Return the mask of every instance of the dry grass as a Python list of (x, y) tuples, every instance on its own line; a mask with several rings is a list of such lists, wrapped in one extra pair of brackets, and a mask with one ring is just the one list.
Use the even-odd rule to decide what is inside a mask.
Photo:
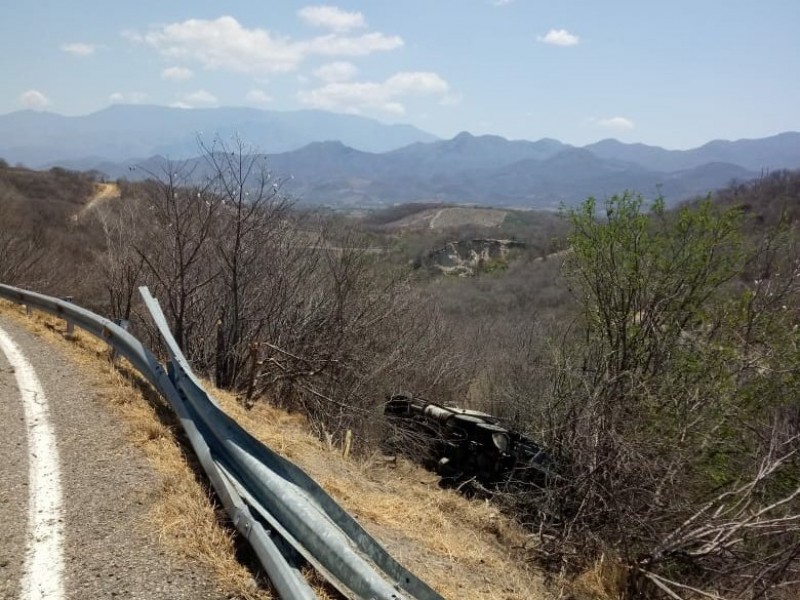
[(236, 559), (233, 530), (220, 524), (223, 515), (218, 513), (205, 484), (198, 481), (177, 437), (179, 424), (165, 420), (170, 414), (164, 401), (134, 372), (123, 362), (118, 369), (109, 360), (108, 346), (78, 329), (71, 340), (65, 339), (63, 321), (36, 312), (29, 319), (20, 308), (0, 300), (0, 312), (62, 350), (80, 367), (83, 374), (91, 383), (96, 394), (126, 423), (132, 443), (143, 452), (152, 466), (159, 481), (150, 511), (150, 523), (145, 525), (178, 557), (198, 566), (202, 571), (213, 574), (221, 591), (232, 597), (263, 600), (274, 598), (267, 592), (254, 589), (252, 574)]
[(499, 227), (503, 222), (509, 211), (497, 209), (465, 207), (444, 207), (423, 210), (385, 225), (386, 229), (394, 230), (403, 229), (428, 229), (435, 230), (439, 229), (456, 228), (470, 225), (484, 227)]
[[(362, 459), (344, 459), (339, 452), (311, 435), (305, 419), (262, 403), (247, 411), (231, 394), (216, 389), (208, 388), (227, 412), (256, 437), (307, 471), (399, 560), (448, 599), (471, 600), (538, 600), (548, 598), (540, 576), (525, 561), (526, 534), (488, 502), (467, 500), (453, 491), (438, 488), (436, 476), (404, 460), (388, 461), (379, 456)], [(93, 378), (94, 385), (130, 426), (132, 441), (145, 452), (161, 480), (161, 489), (152, 511), (153, 522), (157, 524), (163, 540), (177, 552), (215, 573), (222, 587), (244, 598), (269, 598), (267, 592), (253, 591), (251, 574), (236, 561), (230, 529), (221, 526), (205, 487), (197, 482), (171, 426), (167, 426), (156, 399), (144, 400), (138, 383), (109, 363), (106, 345), (80, 332), (72, 343), (64, 340), (58, 320), (38, 316), (28, 320), (20, 309), (5, 304), (0, 309), (65, 349)], [(321, 584), (314, 586), (322, 598), (337, 597)]]
[(616, 561), (603, 556), (593, 566), (570, 581), (565, 583), (564, 587), (575, 600), (619, 600), (622, 596), (627, 580), (627, 571)]
[(260, 403), (248, 411), (229, 393), (213, 389), (214, 395), (225, 410), (253, 435), (304, 469), (338, 501), (403, 564), (449, 599), (534, 600), (547, 598), (541, 578), (525, 561), (526, 534), (495, 507), (486, 501), (469, 501), (454, 491), (438, 488), (436, 476), (405, 460), (387, 461), (376, 455), (363, 459), (344, 459), (339, 452), (311, 435), (304, 417)]

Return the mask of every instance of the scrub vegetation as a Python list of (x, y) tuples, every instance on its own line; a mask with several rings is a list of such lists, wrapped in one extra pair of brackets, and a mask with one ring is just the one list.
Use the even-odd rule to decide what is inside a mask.
[[(795, 598), (800, 590), (800, 403), (797, 226), (800, 172), (777, 172), (674, 208), (627, 192), (557, 213), (478, 211), (471, 222), (468, 209), (431, 204), (396, 208), (387, 213), (353, 217), (297, 209), (259, 156), (239, 140), (203, 147), (208, 176), (199, 181), (185, 164), (166, 164), (145, 183), (115, 182), (120, 196), (83, 209), (95, 189), (93, 176), (57, 170), (36, 173), (0, 165), (0, 280), (73, 299), (109, 317), (129, 320), (136, 333), (157, 347), (158, 340), (140, 314), (137, 287), (147, 284), (163, 305), (177, 339), (198, 371), (228, 393), (230, 407), (253, 421), (275, 419), (274, 409), (299, 415), (325, 448), (337, 448), (351, 437), (357, 460), (377, 460), (386, 440), (401, 436), (382, 415), (387, 396), (404, 390), (436, 402), (489, 411), (544, 446), (553, 465), (545, 483), (510, 482), (484, 495), (528, 534), (507, 560), (544, 567), (562, 596), (583, 599)], [(476, 269), (471, 277), (451, 277), (430, 266), (434, 251), (453, 241), (477, 248), (479, 240), (514, 240), (522, 245), (502, 259), (502, 268)]]

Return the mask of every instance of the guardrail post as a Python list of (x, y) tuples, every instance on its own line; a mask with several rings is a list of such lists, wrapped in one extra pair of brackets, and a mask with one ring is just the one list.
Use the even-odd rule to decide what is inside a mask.
[(25, 306), (26, 314), (28, 317), (32, 316), (32, 309), (30, 305), (26, 304)]
[(352, 443), (352, 430), (348, 429), (345, 435), (345, 439), (343, 451), (343, 458), (348, 459), (350, 454)]
[(249, 347), (250, 359), (250, 371), (244, 404), (246, 408), (250, 409), (253, 405), (253, 397), (259, 364), (259, 356), (260, 344), (257, 342), (252, 342)]
[[(74, 336), (74, 323), (65, 317), (66, 325), (66, 335), (68, 338)], [(66, 296), (62, 299), (67, 302), (72, 303), (73, 299), (73, 296)]]
[[(128, 331), (129, 327), (129, 320), (119, 318), (112, 321), (124, 331)], [(112, 344), (110, 355), (110, 359), (112, 363), (116, 364), (118, 356), (116, 348)]]

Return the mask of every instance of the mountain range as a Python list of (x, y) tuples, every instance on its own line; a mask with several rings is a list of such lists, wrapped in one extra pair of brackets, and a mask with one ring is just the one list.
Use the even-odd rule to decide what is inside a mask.
[(768, 170), (800, 168), (800, 133), (789, 132), (757, 140), (713, 141), (691, 150), (672, 150), (641, 144), (626, 144), (611, 138), (579, 148), (548, 138), (536, 141), (512, 140), (490, 135), (475, 136), (465, 132), (445, 141), (407, 125), (388, 125), (358, 116), (312, 111), (283, 112), (233, 108), (187, 110), (148, 106), (116, 106), (81, 118), (26, 111), (0, 116), (0, 158), (34, 167), (60, 166), (81, 170), (96, 169), (111, 178), (136, 178), (158, 170), (163, 156), (197, 163), (197, 174), (203, 174), (203, 161), (190, 158), (199, 154), (197, 139), (238, 134), (248, 143), (267, 153), (271, 171), (286, 182), (283, 189), (305, 204), (370, 207), (413, 201), (429, 201), (532, 208), (556, 208), (562, 203), (573, 204), (591, 195), (602, 197), (630, 189), (650, 196), (659, 192), (672, 203), (722, 187), (734, 180), (749, 180)]
[(36, 169), (58, 162), (75, 160), (120, 161), (156, 155), (169, 156), (176, 160), (198, 155), (198, 138), (211, 145), (216, 135), (226, 139), (237, 134), (263, 152), (275, 153), (293, 150), (315, 141), (334, 140), (372, 152), (382, 152), (420, 141), (434, 141), (436, 137), (409, 125), (387, 125), (375, 120), (353, 115), (336, 114), (318, 110), (276, 111), (230, 107), (188, 110), (161, 106), (137, 105), (113, 105), (103, 110), (83, 116), (65, 116), (47, 112), (24, 110), (0, 116), (0, 156), (9, 162), (19, 162)]

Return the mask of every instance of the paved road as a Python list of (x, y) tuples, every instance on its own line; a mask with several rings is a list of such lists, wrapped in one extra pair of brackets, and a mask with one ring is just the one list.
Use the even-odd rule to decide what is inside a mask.
[[(59, 351), (11, 321), (0, 317), (0, 525), (0, 599), (78, 600), (100, 598), (141, 599), (199, 599), (224, 597), (196, 566), (175, 561), (160, 545), (146, 515), (158, 491), (158, 480), (143, 455), (128, 442), (125, 427), (115, 419), (83, 381), (77, 368)], [(41, 440), (46, 421), (50, 423), (52, 448)], [(33, 378), (19, 360), (26, 361), (32, 368)], [(14, 344), (9, 352), (8, 337)]]

